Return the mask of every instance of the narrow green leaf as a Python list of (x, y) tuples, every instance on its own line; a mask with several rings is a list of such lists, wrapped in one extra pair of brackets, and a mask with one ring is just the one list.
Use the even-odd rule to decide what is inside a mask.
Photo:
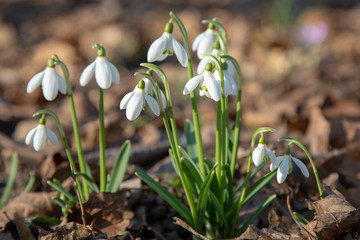
[(47, 181), (47, 184), (54, 188), (54, 189), (60, 193), (64, 194), (68, 199), (74, 201), (74, 202), (78, 202), (77, 198), (76, 198), (67, 191), (65, 189), (57, 179), (53, 179), (53, 182), (49, 181)]
[(173, 167), (178, 176), (180, 177), (178, 168), (174, 157), (173, 153), (171, 149), (169, 149), (169, 156)]
[(197, 163), (198, 161), (198, 153), (197, 149), (195, 133), (193, 123), (188, 120), (186, 120), (185, 125), (185, 133), (187, 144), (187, 151), (192, 159)]
[(100, 192), (98, 187), (94, 181), (93, 182), (92, 176), (91, 178), (88, 174), (79, 172), (74, 172), (75, 176), (81, 176), (86, 180), (88, 187), (89, 185), (90, 190), (95, 192), (98, 193)]
[(139, 177), (147, 184), (165, 200), (169, 205), (173, 207), (190, 226), (194, 227), (192, 216), (188, 208), (177, 198), (172, 194), (164, 187), (157, 182), (148, 175), (147, 173), (136, 166), (134, 166), (134, 167), (136, 171), (136, 175)]
[(30, 192), (35, 182), (36, 178), (35, 174), (36, 173), (32, 172), (31, 171), (29, 180), (24, 190), (24, 192)]
[[(217, 213), (218, 213), (227, 232), (231, 231), (230, 230), (223, 208), (220, 202), (217, 198), (216, 195), (211, 192), (210, 191), (210, 196), (212, 200), (213, 206), (217, 209)], [(219, 224), (221, 224), (220, 222)]]
[(243, 231), (245, 231), (249, 224), (250, 224), (256, 219), (257, 219), (261, 212), (276, 198), (276, 194), (273, 194), (260, 206), (246, 222), (242, 225), (240, 229), (239, 229), (235, 232), (235, 236), (239, 236)]
[(191, 166), (191, 165), (186, 162), (188, 161), (184, 159), (184, 158), (182, 158), (180, 163), (185, 177), (187, 179), (182, 179), (186, 181), (184, 184), (188, 184), (191, 189), (191, 190), (196, 197), (198, 197), (200, 193), (200, 188), (202, 184), (202, 180), (201, 179), (196, 172)]
[(10, 171), (5, 189), (1, 198), (0, 203), (0, 209), (5, 206), (7, 202), (13, 187), (16, 178), (18, 166), (18, 157), (17, 153), (13, 153), (11, 157), (11, 164)]
[(114, 193), (119, 191), (120, 185), (122, 181), (126, 171), (126, 167), (128, 163), (130, 157), (130, 153), (131, 145), (129, 140), (128, 140), (126, 141), (125, 141), (120, 150), (116, 160), (114, 164), (113, 169), (110, 176), (110, 182), (109, 182), (107, 191)]
[(197, 228), (198, 231), (201, 231), (204, 221), (204, 216), (207, 204), (209, 197), (209, 191), (211, 183), (215, 175), (215, 171), (212, 171), (211, 173), (207, 175), (201, 187), (200, 194), (198, 198), (197, 209), (196, 209), (198, 217)]
[(60, 219), (45, 217), (35, 217), (30, 220), (33, 224), (34, 222), (37, 223), (47, 223), (56, 225), (61, 223), (61, 220)]
[(295, 212), (293, 212), (293, 214), (295, 218), (300, 224), (301, 226), (305, 226), (309, 221), (303, 216), (299, 213)]

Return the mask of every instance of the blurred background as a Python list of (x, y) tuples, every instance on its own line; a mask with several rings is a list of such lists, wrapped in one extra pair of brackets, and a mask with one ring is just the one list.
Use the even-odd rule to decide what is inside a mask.
[[(36, 110), (43, 108), (51, 109), (57, 113), (71, 139), (71, 122), (67, 98), (60, 94), (54, 102), (46, 102), (40, 89), (30, 94), (26, 94), (26, 85), (32, 76), (46, 67), (47, 60), (55, 52), (68, 67), (73, 88), (85, 152), (97, 151), (97, 118), (98, 92), (95, 80), (85, 87), (79, 86), (79, 77), (83, 69), (96, 58), (96, 51), (90, 47), (95, 43), (104, 43), (108, 59), (120, 70), (121, 83), (105, 91), (105, 122), (107, 130), (107, 144), (108, 148), (120, 146), (125, 139), (130, 138), (135, 146), (142, 147), (152, 146), (164, 137), (161, 119), (155, 117), (148, 109), (135, 122), (128, 122), (123, 111), (118, 110), (120, 101), (125, 94), (133, 89), (139, 79), (132, 75), (137, 71), (145, 71), (138, 66), (146, 60), (147, 50), (151, 43), (162, 34), (165, 24), (169, 19), (168, 11), (174, 11), (183, 22), (188, 31), (190, 42), (207, 27), (200, 20), (218, 17), (228, 32), (229, 44), (229, 53), (239, 61), (243, 76), (242, 116), (243, 130), (241, 137), (241, 146), (245, 154), (251, 135), (256, 128), (266, 126), (276, 128), (277, 132), (269, 137), (270, 147), (279, 143), (272, 141), (281, 136), (289, 136), (297, 138), (306, 144), (315, 158), (321, 178), (325, 179), (334, 173), (334, 178), (329, 183), (338, 185), (343, 188), (343, 192), (358, 205), (360, 196), (360, 77), (359, 69), (360, 57), (360, 1), (248, 0), (159, 1), (153, 0), (101, 0), (95, 1), (55, 0), (51, 1), (39, 0), (26, 1), (16, 0), (1, 0), (0, 6), (0, 173), (1, 188), (4, 184), (9, 167), (10, 152), (19, 152), (23, 175), (16, 183), (20, 188), (26, 184), (29, 171), (36, 169), (48, 155), (63, 151), (61, 144), (54, 146), (48, 143), (43, 151), (37, 152), (23, 143), (27, 132), (36, 125), (38, 120), (31, 117)], [(191, 119), (191, 106), (187, 96), (182, 96), (182, 89), (187, 80), (187, 71), (178, 64), (174, 56), (159, 64), (170, 79), (176, 117), (181, 128), (186, 118)], [(210, 157), (212, 151), (216, 108), (214, 102), (204, 97), (198, 100), (203, 130), (203, 137)], [(234, 118), (235, 99), (230, 99), (230, 112)], [(174, 35), (182, 43), (179, 31), (175, 26)], [(57, 129), (53, 121), (48, 120), (48, 128)], [(194, 67), (198, 61), (193, 53)], [(315, 184), (309, 180), (308, 184), (315, 188)]]

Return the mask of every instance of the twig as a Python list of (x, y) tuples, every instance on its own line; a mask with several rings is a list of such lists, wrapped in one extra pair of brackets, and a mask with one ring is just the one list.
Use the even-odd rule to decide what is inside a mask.
[(73, 170), (71, 166), (71, 163), (70, 165), (71, 171), (71, 175), (74, 182), (75, 187), (77, 196), (79, 201), (80, 208), (82, 221), (84, 226), (86, 227), (87, 226), (85, 216), (85, 212), (81, 199), (79, 190), (78, 185), (76, 179), (76, 177)]

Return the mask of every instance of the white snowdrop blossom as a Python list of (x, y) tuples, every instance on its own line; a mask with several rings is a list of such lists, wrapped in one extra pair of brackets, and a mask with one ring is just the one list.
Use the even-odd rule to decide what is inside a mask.
[(188, 63), (187, 53), (186, 52), (183, 46), (174, 38), (172, 34), (173, 30), (173, 25), (170, 21), (166, 25), (164, 32), (161, 37), (157, 39), (153, 42), (149, 48), (147, 55), (147, 61), (150, 62), (158, 61), (162, 61), (168, 57), (166, 56), (171, 56), (174, 52), (178, 60), (183, 67), (187, 67)]
[(157, 117), (160, 113), (160, 109), (158, 104), (154, 98), (148, 94), (145, 90), (145, 81), (141, 80), (137, 85), (132, 92), (129, 93), (124, 96), (120, 103), (120, 109), (126, 109), (126, 117), (130, 120), (135, 120), (140, 114), (142, 110), (145, 106), (146, 101), (150, 108)]
[(147, 94), (152, 97), (155, 95), (157, 100), (158, 100), (159, 105), (160, 105), (162, 110), (166, 110), (165, 109), (167, 105), (166, 97), (165, 97), (164, 93), (160, 90), (161, 99), (161, 103), (160, 104), (160, 100), (157, 95), (157, 92), (154, 85), (152, 83), (148, 78), (144, 78), (145, 86), (144, 91), (145, 89), (146, 94)]
[(221, 88), (218, 82), (216, 81), (211, 72), (212, 70), (212, 64), (208, 63), (206, 67), (204, 72), (190, 79), (186, 84), (183, 91), (183, 95), (186, 95), (191, 93), (196, 87), (200, 86), (200, 96), (204, 96), (204, 95), (212, 99), (216, 102), (220, 100), (221, 96)]
[[(231, 75), (228, 70), (228, 65), (225, 61), (223, 64), (223, 71), (222, 69), (224, 80), (224, 96), (226, 97), (229, 95), (237, 96), (238, 90), (237, 84), (233, 77)], [(220, 76), (219, 71), (216, 70), (213, 75), (216, 80), (220, 85), (221, 87), (221, 80)]]
[(277, 160), (272, 162), (270, 166), (270, 170), (272, 171), (278, 168), (277, 173), (277, 182), (280, 184), (284, 182), (287, 177), (288, 174), (292, 172), (292, 160), (299, 167), (303, 175), (307, 178), (309, 177), (309, 172), (305, 164), (300, 160), (292, 156), (291, 156), (289, 148), (287, 148), (284, 156), (281, 156), (277, 157)]
[(27, 93), (30, 93), (34, 91), (40, 86), (42, 86), (42, 91), (44, 96), (46, 100), (51, 101), (55, 99), (59, 91), (63, 94), (67, 94), (67, 88), (66, 83), (63, 77), (59, 74), (57, 72), (55, 68), (54, 59), (50, 58), (48, 62), (47, 67), (42, 71), (33, 76), (30, 80), (27, 86)]
[(258, 146), (255, 148), (252, 154), (252, 159), (255, 166), (260, 166), (264, 160), (265, 157), (267, 157), (273, 162), (277, 163), (277, 159), (273, 151), (269, 149), (266, 145), (265, 140), (263, 136), (261, 136)]
[(87, 85), (95, 73), (95, 78), (97, 83), (100, 88), (105, 89), (109, 88), (112, 83), (117, 84), (120, 82), (120, 75), (117, 69), (112, 63), (108, 61), (105, 55), (105, 50), (102, 45), (98, 44), (94, 44), (96, 45), (92, 46), (98, 48), (98, 51), (96, 59), (84, 69), (80, 77), (80, 85), (83, 86)]
[(35, 150), (35, 151), (39, 151), (43, 149), (45, 145), (47, 138), (55, 145), (57, 145), (58, 141), (58, 140), (55, 133), (51, 130), (45, 126), (45, 119), (42, 117), (39, 122), (38, 126), (30, 130), (25, 139), (25, 143), (28, 145), (32, 142), (33, 142), (33, 146)]
[(214, 43), (216, 40), (215, 28), (214, 25), (210, 24), (209, 23), (207, 30), (197, 36), (194, 41), (192, 46), (192, 50), (197, 52), (197, 55), (199, 59), (202, 59), (206, 56), (203, 54), (210, 54), (213, 48)]

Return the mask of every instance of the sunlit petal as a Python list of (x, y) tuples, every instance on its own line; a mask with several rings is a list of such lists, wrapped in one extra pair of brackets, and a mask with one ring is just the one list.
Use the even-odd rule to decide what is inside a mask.
[(255, 166), (259, 166), (263, 162), (264, 154), (264, 148), (263, 144), (259, 144), (258, 147), (255, 148), (252, 154), (252, 159)]
[(56, 72), (56, 77), (58, 81), (58, 89), (62, 94), (66, 94), (67, 92), (67, 88), (65, 80), (61, 75)]
[(201, 75), (198, 75), (190, 79), (186, 84), (183, 90), (183, 95), (186, 95), (191, 93), (202, 81), (204, 76), (202, 75), (204, 74), (199, 74)]
[(120, 82), (120, 76), (119, 72), (113, 64), (107, 60), (107, 63), (110, 69), (112, 76), (112, 83), (117, 84)]
[(192, 46), (192, 50), (195, 51), (196, 51), (199, 45), (199, 44), (204, 36), (205, 34), (205, 32), (204, 32), (200, 34), (194, 39), (194, 41)]
[(140, 114), (143, 107), (144, 101), (144, 97), (143, 95), (144, 93), (142, 89), (137, 88), (134, 92), (134, 93), (129, 102), (126, 109), (126, 116), (129, 120), (133, 120), (137, 118)]
[(41, 84), (45, 71), (45, 70), (42, 71), (33, 76), (28, 83), (27, 88), (27, 93), (30, 93), (37, 89)]
[(309, 172), (305, 164), (300, 160), (294, 157), (291, 157), (292, 159), (295, 163), (300, 169), (303, 175), (307, 178), (309, 177)]
[(205, 66), (208, 65), (206, 64), (210, 62), (211, 58), (207, 56), (206, 56), (202, 59), (201, 59), (198, 65), (197, 70), (197, 74), (200, 74), (204, 72), (205, 70)]
[(58, 140), (56, 134), (50, 129), (46, 127), (45, 126), (46, 132), (46, 134), (49, 139), (52, 143), (52, 144), (56, 145), (58, 144)]
[(40, 151), (44, 147), (46, 140), (46, 136), (45, 125), (38, 124), (33, 140), (33, 146), (35, 150), (36, 151)]
[(160, 112), (159, 106), (155, 99), (149, 96), (150, 95), (145, 95), (145, 99), (151, 109), (156, 116), (159, 116)]
[(33, 140), (33, 138), (37, 128), (36, 127), (32, 129), (28, 132), (28, 133), (25, 138), (25, 144), (29, 145)]
[(279, 168), (277, 172), (277, 182), (280, 184), (284, 182), (288, 174), (289, 170), (289, 160), (288, 162), (285, 158), (284, 161), (282, 161)]
[(172, 38), (172, 42), (174, 51), (177, 58), (180, 63), (183, 67), (187, 67), (188, 63), (188, 60), (186, 52), (182, 45), (174, 38)]
[(104, 57), (98, 57), (96, 58), (95, 71), (95, 78), (97, 83), (102, 89), (106, 89), (110, 87), (112, 82), (112, 77), (111, 70), (106, 61), (106, 58)]
[(153, 42), (149, 48), (147, 56), (147, 61), (149, 62), (160, 61), (164, 60), (167, 56), (167, 53), (163, 53), (165, 49), (165, 38), (164, 33), (162, 36)]
[(210, 72), (205, 71), (204, 74), (204, 81), (203, 85), (207, 88), (209, 94), (214, 101), (219, 101), (221, 97), (221, 88), (217, 81), (214, 78)]
[(275, 165), (279, 165), (279, 161), (273, 151), (266, 146), (265, 145), (266, 152), (272, 163), (277, 164)]
[(47, 68), (45, 71), (45, 72), (42, 83), (42, 88), (43, 94), (46, 100), (51, 101), (55, 99), (58, 93), (58, 81), (55, 68)]
[(125, 109), (128, 105), (129, 100), (130, 100), (134, 93), (134, 91), (127, 93), (122, 99), (120, 103), (120, 109)]
[(214, 30), (208, 29), (207, 29), (204, 36), (199, 44), (198, 48), (197, 49), (197, 55), (199, 59), (201, 59), (205, 56), (203, 54), (205, 53), (210, 54), (213, 48), (213, 46), (215, 39)]
[(91, 79), (94, 74), (96, 61), (94, 61), (86, 67), (83, 71), (80, 77), (80, 85), (83, 86), (87, 85)]

